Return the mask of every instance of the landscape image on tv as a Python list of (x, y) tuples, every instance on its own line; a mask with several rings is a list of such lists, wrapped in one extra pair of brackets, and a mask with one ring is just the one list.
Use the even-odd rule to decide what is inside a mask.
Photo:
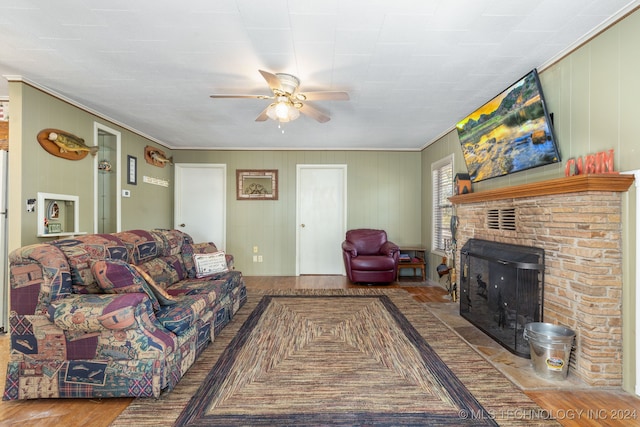
[(535, 68), (520, 80), (458, 123), (457, 130), (467, 168), (472, 182), (476, 182), (560, 161), (560, 156), (553, 134), (552, 127), (545, 105), (541, 87)]

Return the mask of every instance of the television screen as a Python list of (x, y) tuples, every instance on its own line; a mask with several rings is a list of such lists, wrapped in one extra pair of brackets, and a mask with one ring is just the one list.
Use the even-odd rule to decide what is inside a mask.
[(457, 130), (464, 157), (472, 183), (548, 164), (560, 162), (560, 154), (554, 138), (551, 120), (547, 111), (537, 71), (534, 69), (507, 89), (458, 123)]

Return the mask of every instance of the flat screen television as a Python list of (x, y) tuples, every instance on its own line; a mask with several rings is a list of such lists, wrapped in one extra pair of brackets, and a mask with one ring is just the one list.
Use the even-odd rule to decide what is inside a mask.
[(466, 117), (457, 124), (457, 130), (467, 168), (472, 182), (476, 182), (521, 171), (540, 166), (560, 162), (560, 155), (553, 131), (552, 123), (545, 105), (542, 89), (536, 68), (501, 93)]

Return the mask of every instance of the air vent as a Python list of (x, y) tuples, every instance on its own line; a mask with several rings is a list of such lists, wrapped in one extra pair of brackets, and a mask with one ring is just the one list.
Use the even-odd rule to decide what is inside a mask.
[(501, 209), (489, 209), (487, 213), (487, 228), (495, 230), (509, 230), (513, 231), (516, 230), (516, 215), (515, 208), (505, 208)]

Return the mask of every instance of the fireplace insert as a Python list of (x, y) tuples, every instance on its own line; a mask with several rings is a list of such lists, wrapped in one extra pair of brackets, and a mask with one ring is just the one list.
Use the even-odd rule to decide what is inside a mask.
[(529, 344), (523, 339), (523, 332), (528, 322), (543, 322), (544, 263), (544, 250), (540, 248), (501, 243), (477, 239), (469, 239), (461, 250), (460, 277), (460, 315), (469, 321), (511, 352), (519, 356), (530, 358)]

